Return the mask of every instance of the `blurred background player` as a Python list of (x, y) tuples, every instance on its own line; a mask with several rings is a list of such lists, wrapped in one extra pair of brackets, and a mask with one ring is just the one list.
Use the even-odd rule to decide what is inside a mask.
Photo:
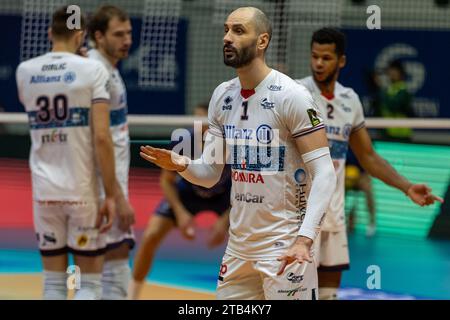
[[(101, 276), (106, 245), (104, 232), (110, 229), (115, 212), (115, 198), (117, 183), (114, 168), (113, 145), (109, 128), (109, 110), (108, 73), (101, 63), (83, 58), (75, 54), (83, 42), (85, 33), (85, 19), (81, 19), (81, 29), (68, 30), (67, 24), (68, 15), (64, 6), (53, 14), (49, 36), (52, 43), (51, 52), (19, 64), (16, 75), (19, 97), (28, 114), (32, 144), (30, 155), (30, 165), (32, 177), (34, 224), (41, 254), (44, 272), (44, 290), (43, 295), (45, 299), (66, 299), (67, 291), (66, 281), (68, 262), (67, 252), (74, 253), (74, 263), (81, 269), (81, 287), (75, 294), (75, 299), (101, 299)], [(97, 161), (105, 189), (106, 196), (100, 209), (98, 203), (98, 186), (95, 165)], [(107, 217), (107, 223), (100, 226)]]
[[(204, 211), (213, 211), (219, 216), (211, 231), (208, 242), (210, 248), (217, 246), (224, 241), (228, 232), (229, 222), (231, 175), (230, 167), (226, 166), (218, 183), (211, 188), (206, 188), (192, 184), (174, 172), (162, 169), (160, 180), (160, 184), (165, 197), (157, 208), (144, 232), (142, 240), (134, 261), (133, 278), (130, 284), (129, 299), (138, 299), (146, 276), (152, 264), (154, 255), (161, 242), (173, 227), (178, 227), (184, 238), (191, 239), (195, 238), (194, 217), (197, 213)], [(193, 148), (197, 147), (197, 154), (201, 154), (202, 148), (194, 143), (194, 131), (190, 130), (189, 135), (182, 138), (188, 140), (192, 148), (191, 155), (192, 160), (196, 154)], [(208, 117), (208, 104), (200, 104), (194, 110), (194, 115), (200, 117)], [(202, 138), (207, 130), (209, 125), (202, 125)], [(180, 141), (172, 143), (171, 149)]]
[(370, 176), (359, 163), (352, 151), (349, 148), (347, 155), (345, 169), (345, 201), (347, 201), (347, 196), (353, 194), (354, 196), (354, 201), (349, 205), (350, 209), (348, 215), (348, 229), (349, 233), (353, 233), (355, 226), (358, 207), (358, 199), (359, 199), (355, 193), (363, 192), (365, 198), (367, 207), (369, 214), (369, 221), (366, 227), (366, 236), (371, 237), (375, 235), (376, 231), (376, 217), (375, 204), (371, 180)]
[[(134, 246), (134, 233), (131, 226), (135, 221), (134, 211), (128, 201), (128, 180), (130, 161), (130, 141), (127, 120), (127, 99), (126, 88), (117, 67), (120, 60), (128, 57), (128, 53), (132, 43), (132, 27), (129, 17), (126, 12), (115, 6), (106, 5), (101, 7), (90, 17), (88, 29), (90, 38), (95, 48), (88, 51), (89, 58), (100, 61), (106, 68), (109, 74), (110, 102), (110, 125), (114, 148), (116, 173), (119, 184), (116, 201), (117, 216), (111, 229), (107, 234), (107, 249), (102, 279), (103, 293), (103, 299), (126, 299), (128, 284), (130, 277), (129, 252)], [(99, 194), (103, 197), (104, 193), (102, 188)]]
[(321, 223), (335, 187), (336, 177), (330, 154), (323, 123), (318, 114), (313, 99), (308, 91), (287, 76), (266, 66), (265, 53), (272, 36), (271, 22), (261, 10), (251, 7), (237, 8), (228, 16), (224, 25), (223, 50), (224, 64), (236, 69), (238, 77), (219, 85), (214, 92), (209, 105), (209, 128), (203, 153), (200, 159), (191, 161), (167, 150), (141, 146), (141, 157), (170, 171), (177, 171), (186, 179), (195, 184), (211, 187), (219, 180), (227, 157), (223, 151), (220, 158), (216, 156), (227, 145), (232, 166), (232, 189), (229, 239), (220, 270), (217, 288), (217, 299), (223, 299), (312, 300), (317, 299), (317, 268), (311, 257), (311, 246), (319, 231)]
[(340, 69), (344, 67), (346, 63), (345, 48), (346, 44), (345, 35), (337, 29), (323, 28), (313, 33), (311, 41), (311, 76), (298, 81), (307, 87), (316, 101), (324, 117), (331, 153), (338, 178), (337, 188), (334, 194), (318, 239), (315, 244), (315, 256), (319, 265), (319, 291), (320, 299), (337, 299), (337, 289), (340, 285), (342, 271), (349, 269), (349, 261), (348, 244), (345, 223), (344, 201), (345, 185), (345, 166), (347, 150), (349, 144), (361, 166), (371, 175), (381, 180), (385, 183), (402, 191), (415, 203), (422, 206), (431, 204), (442, 199), (431, 194), (431, 190), (426, 184), (414, 184), (401, 175), (385, 160), (378, 155), (373, 148), (371, 140), (365, 125), (362, 105), (357, 94), (350, 88), (345, 87), (337, 81)]

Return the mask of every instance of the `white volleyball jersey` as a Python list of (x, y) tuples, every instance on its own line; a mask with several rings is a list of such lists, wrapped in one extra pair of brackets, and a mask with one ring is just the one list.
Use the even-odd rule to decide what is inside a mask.
[[(110, 74), (110, 125), (112, 137), (114, 145), (116, 175), (119, 182), (126, 197), (128, 194), (128, 182), (130, 159), (130, 142), (128, 125), (127, 120), (127, 113), (128, 113), (126, 88), (118, 69), (110, 64), (108, 60), (104, 58), (98, 50), (94, 49), (88, 51), (89, 58), (102, 62)], [(104, 195), (103, 187), (101, 184), (101, 195)]]
[(332, 198), (326, 217), (322, 226), (322, 230), (329, 231), (336, 231), (342, 228), (345, 224), (345, 165), (350, 135), (354, 132), (362, 128), (365, 124), (362, 104), (358, 96), (353, 89), (342, 86), (340, 83), (336, 82), (333, 96), (328, 98), (322, 95), (312, 76), (297, 81), (302, 84), (310, 91), (324, 118), (331, 155), (336, 170), (337, 180), (337, 186)]
[(245, 260), (276, 259), (295, 241), (305, 214), (311, 179), (306, 170), (300, 152), (296, 149), (295, 138), (325, 128), (308, 90), (280, 72), (273, 70), (255, 89), (255, 93), (246, 99), (242, 96), (239, 78), (221, 84), (214, 92), (209, 107), (209, 125), (211, 134), (225, 138), (229, 149), (227, 162), (231, 163), (232, 177), (231, 204), (229, 240), (226, 253)]
[(96, 199), (98, 192), (97, 180), (95, 172), (95, 159), (92, 132), (90, 125), (91, 105), (96, 102), (109, 101), (108, 82), (108, 73), (102, 64), (68, 52), (51, 52), (21, 63), (17, 68), (16, 77), (20, 101), (24, 106), (28, 116), (31, 136), (30, 166), (32, 173), (33, 196), (37, 200), (83, 201)]

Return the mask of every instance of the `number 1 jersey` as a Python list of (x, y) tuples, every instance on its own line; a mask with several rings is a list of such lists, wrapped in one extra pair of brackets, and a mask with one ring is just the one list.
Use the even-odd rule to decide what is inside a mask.
[(227, 162), (231, 164), (232, 172), (232, 181), (229, 241), (226, 252), (230, 255), (244, 260), (277, 259), (295, 240), (306, 211), (307, 199), (310, 187), (310, 177), (305, 168), (301, 155), (296, 146), (295, 139), (313, 132), (324, 127), (311, 95), (306, 89), (287, 76), (273, 69), (254, 90), (251, 96), (248, 90), (241, 90), (239, 78), (223, 83), (214, 91), (209, 108), (209, 133), (226, 139), (228, 150)]

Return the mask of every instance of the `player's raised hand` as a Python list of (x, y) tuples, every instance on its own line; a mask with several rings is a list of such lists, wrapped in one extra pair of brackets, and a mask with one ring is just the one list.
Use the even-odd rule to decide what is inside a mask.
[(421, 206), (427, 206), (432, 204), (436, 201), (443, 203), (444, 201), (443, 199), (439, 197), (432, 194), (432, 189), (427, 186), (428, 185), (422, 184), (414, 184), (409, 187), (407, 194), (410, 199), (417, 204)]
[(276, 275), (281, 275), (284, 271), (286, 267), (290, 264), (294, 262), (303, 263), (307, 262), (312, 263), (312, 258), (310, 254), (311, 247), (313, 242), (311, 239), (304, 237), (300, 236), (291, 248), (287, 252), (286, 254), (278, 258), (277, 260), (282, 262), (281, 263), (280, 267)]
[(185, 170), (189, 163), (189, 158), (179, 155), (172, 151), (164, 149), (156, 148), (146, 145), (148, 146), (140, 146), (140, 156), (144, 159), (150, 162), (155, 164), (160, 167), (167, 170), (180, 172)]
[(111, 229), (116, 212), (116, 208), (115, 199), (111, 197), (107, 197), (104, 201), (99, 211), (97, 218), (96, 224), (96, 228), (98, 228), (100, 233), (103, 233), (108, 231)]

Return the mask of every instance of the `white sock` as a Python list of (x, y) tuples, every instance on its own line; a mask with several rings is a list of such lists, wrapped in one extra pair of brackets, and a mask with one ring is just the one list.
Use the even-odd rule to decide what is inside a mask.
[(319, 300), (338, 300), (337, 293), (337, 288), (327, 287), (323, 287), (325, 288), (319, 288)]
[(103, 292), (102, 299), (109, 300), (123, 300), (127, 298), (127, 294), (128, 284), (130, 280), (131, 270), (129, 266), (128, 259), (124, 259), (120, 260), (115, 260), (105, 261), (103, 269), (102, 280)]
[(74, 300), (100, 300), (102, 296), (101, 276), (102, 277), (101, 273), (92, 273), (88, 274), (86, 273), (81, 273), (80, 289), (75, 292)]
[(145, 280), (141, 281), (136, 281), (135, 279), (131, 279), (128, 289), (128, 299), (131, 300), (138, 300), (142, 290)]
[(43, 299), (48, 300), (63, 300), (67, 299), (67, 273), (63, 272), (59, 272), (51, 271), (44, 270), (43, 274), (44, 278), (43, 293)]

